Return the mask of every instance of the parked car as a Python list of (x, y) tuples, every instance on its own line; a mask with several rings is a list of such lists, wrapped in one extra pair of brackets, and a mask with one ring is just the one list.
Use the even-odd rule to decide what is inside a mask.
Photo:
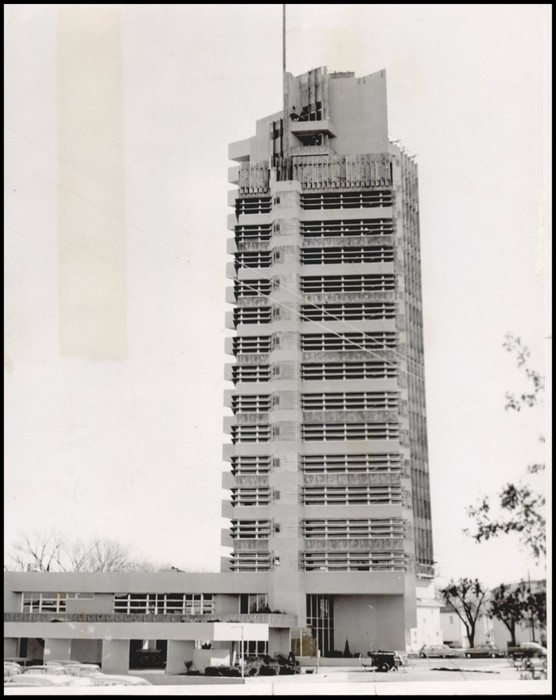
[(453, 649), (446, 645), (442, 644), (436, 645), (426, 645), (421, 648), (418, 655), (422, 658), (452, 658), (456, 656), (457, 652)]
[(4, 662), (4, 678), (12, 677), (17, 675), (21, 675), (22, 669), (18, 664), (11, 662)]
[(99, 673), (98, 674), (82, 679), (74, 679), (77, 680), (83, 680), (90, 681), (95, 686), (115, 686), (119, 685), (138, 686), (151, 686), (152, 684), (145, 679), (136, 676), (118, 675)]
[(24, 668), (38, 662), (35, 662), (34, 660), (23, 657), (9, 657), (3, 660), (6, 663), (15, 663), (19, 666)]
[(90, 677), (95, 676), (101, 673), (100, 665), (89, 663), (75, 663), (69, 664), (62, 667), (67, 674), (72, 676), (81, 677)]
[(61, 666), (51, 665), (35, 665), (37, 666), (32, 666), (24, 670), (22, 675), (26, 676), (31, 675), (44, 675), (63, 676), (67, 675), (65, 668)]
[(464, 649), (464, 656), (467, 658), (480, 657), (501, 658), (505, 656), (505, 651), (498, 648), (493, 645), (483, 644), (485, 645), (478, 645), (472, 648)]
[(4, 682), (5, 687), (55, 687), (72, 685), (72, 677), (61, 675), (62, 676), (47, 674), (29, 674), (25, 673), (23, 674), (7, 678), (6, 678)]
[(547, 648), (536, 642), (524, 642), (516, 647), (508, 647), (507, 654), (513, 658), (530, 657), (547, 657)]
[(45, 661), (44, 665), (49, 666), (67, 666), (80, 665), (81, 663), (80, 661), (74, 660), (48, 660), (50, 661)]

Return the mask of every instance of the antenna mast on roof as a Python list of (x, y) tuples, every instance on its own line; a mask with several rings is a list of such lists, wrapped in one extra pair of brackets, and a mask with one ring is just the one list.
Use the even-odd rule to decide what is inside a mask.
[[(281, 5), (283, 9), (282, 34), (282, 39), (283, 75), (285, 80), (286, 68), (286, 4)], [(284, 90), (285, 88), (285, 81), (284, 83)]]
[(289, 113), (289, 97), (288, 82), (286, 70), (286, 4), (282, 4), (282, 53), (283, 81), (283, 119), (282, 146), (283, 166), (282, 170), (283, 176), (277, 179), (290, 179), (289, 174)]

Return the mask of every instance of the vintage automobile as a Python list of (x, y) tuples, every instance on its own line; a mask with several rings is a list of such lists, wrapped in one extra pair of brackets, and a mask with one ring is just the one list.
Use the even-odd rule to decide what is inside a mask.
[(547, 648), (536, 642), (523, 642), (518, 646), (512, 647), (508, 647), (507, 651), (507, 655), (513, 658), (534, 657), (547, 657)]
[(436, 645), (426, 645), (421, 648), (418, 655), (422, 658), (452, 658), (457, 656), (457, 652), (453, 649), (446, 645), (442, 644)]
[(11, 662), (4, 662), (4, 678), (12, 677), (17, 675), (21, 675), (23, 669), (17, 663)]
[(505, 651), (498, 648), (493, 645), (483, 644), (485, 645), (478, 645), (472, 648), (465, 649), (463, 653), (466, 658), (481, 658), (479, 657), (488, 658), (486, 657), (495, 658), (501, 658), (506, 655)]

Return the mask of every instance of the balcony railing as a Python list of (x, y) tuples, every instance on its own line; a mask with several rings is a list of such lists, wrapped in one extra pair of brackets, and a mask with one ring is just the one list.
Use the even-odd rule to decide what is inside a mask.
[(267, 162), (260, 162), (255, 164), (245, 163), (241, 163), (238, 174), (238, 194), (243, 195), (261, 193), (263, 194), (269, 192), (269, 178), (270, 174), (269, 167)]
[(301, 183), (303, 189), (370, 188), (379, 188), (390, 187), (392, 183), (391, 161), (389, 153), (381, 154), (361, 154), (341, 156), (311, 156), (301, 159), (295, 159), (293, 166), (293, 178)]
[(252, 623), (267, 624), (272, 627), (288, 627), (297, 625), (297, 616), (292, 614), (280, 613), (219, 614), (174, 614), (106, 613), (24, 613), (6, 612), (4, 616), (4, 622), (33, 623), (55, 622), (72, 623), (137, 623), (141, 622), (164, 623), (191, 623), (195, 622), (212, 623), (220, 622), (225, 623)]
[(396, 552), (403, 551), (404, 542), (403, 538), (375, 538), (371, 539), (367, 538), (314, 538), (305, 538), (305, 551), (349, 551), (388, 552)]

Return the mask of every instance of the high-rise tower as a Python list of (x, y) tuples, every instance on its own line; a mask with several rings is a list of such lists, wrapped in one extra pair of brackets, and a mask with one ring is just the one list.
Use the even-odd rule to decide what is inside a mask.
[(268, 607), (297, 614), (300, 626), (310, 628), (324, 655), (350, 641), (351, 648), (375, 646), (406, 648), (415, 620), (415, 588), (420, 579), (432, 577), (432, 549), (423, 355), (417, 168), (411, 157), (388, 140), (385, 71), (356, 79), (352, 73), (332, 73), (321, 67), (297, 77), (286, 74), (286, 110), (257, 121), (256, 136), (230, 145), (231, 182), (237, 185), (229, 203), (236, 208), (228, 225), (234, 234), (227, 251), (234, 256), (227, 274), (234, 282), (227, 299), (233, 306), (226, 323), (237, 334), (227, 340), (227, 352), (235, 357), (225, 372), (235, 387), (225, 395), (233, 416), (224, 420), (232, 441), (223, 451), (232, 469), (224, 475), (224, 486), (233, 494), (222, 510), (232, 523), (222, 542), (233, 548), (223, 570), (266, 574)]

